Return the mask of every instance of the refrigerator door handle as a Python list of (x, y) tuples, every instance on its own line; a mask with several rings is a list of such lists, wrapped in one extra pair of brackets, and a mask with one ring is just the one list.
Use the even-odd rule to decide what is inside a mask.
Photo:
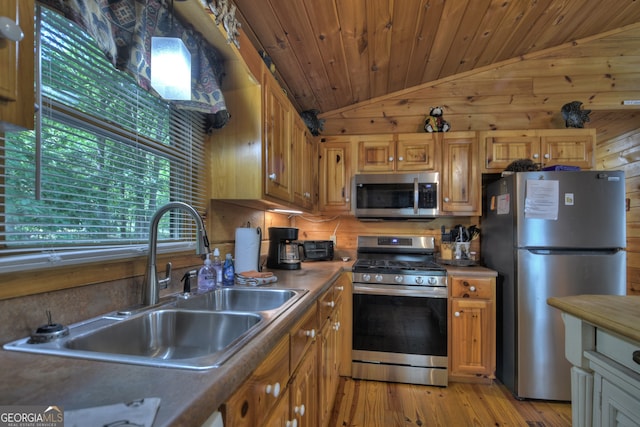
[(582, 254), (589, 255), (597, 254), (602, 255), (612, 255), (624, 250), (623, 248), (597, 249), (598, 250), (588, 249), (562, 249), (536, 248), (523, 248), (533, 254), (540, 255), (578, 255)]

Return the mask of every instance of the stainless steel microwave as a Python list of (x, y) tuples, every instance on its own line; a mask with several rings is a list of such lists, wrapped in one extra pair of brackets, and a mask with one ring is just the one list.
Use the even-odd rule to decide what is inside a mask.
[(419, 173), (373, 174), (355, 174), (353, 184), (352, 202), (355, 216), (360, 219), (429, 219), (439, 216), (439, 172), (421, 172)]

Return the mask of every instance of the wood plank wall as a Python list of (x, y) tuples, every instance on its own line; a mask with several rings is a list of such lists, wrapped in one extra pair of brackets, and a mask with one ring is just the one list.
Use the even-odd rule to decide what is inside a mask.
[(626, 188), (628, 208), (627, 213), (627, 294), (632, 295), (640, 295), (640, 130), (636, 130), (599, 144), (596, 149), (596, 165), (598, 169), (605, 169), (624, 170), (626, 179)]

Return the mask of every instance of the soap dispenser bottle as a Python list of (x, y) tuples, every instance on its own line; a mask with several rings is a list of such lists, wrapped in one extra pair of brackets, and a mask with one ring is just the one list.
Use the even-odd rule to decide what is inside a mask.
[(230, 253), (227, 253), (223, 267), (223, 273), (222, 286), (233, 286), (235, 279), (235, 271), (232, 256)]
[(213, 255), (213, 260), (212, 265), (216, 273), (216, 283), (218, 286), (222, 286), (223, 276), (223, 267), (222, 262), (220, 256), (220, 252), (217, 246), (214, 250)]
[(198, 292), (206, 292), (215, 288), (216, 284), (216, 273), (213, 267), (212, 262), (210, 258), (210, 254), (206, 253), (206, 258), (204, 262), (204, 266), (199, 269), (198, 276)]

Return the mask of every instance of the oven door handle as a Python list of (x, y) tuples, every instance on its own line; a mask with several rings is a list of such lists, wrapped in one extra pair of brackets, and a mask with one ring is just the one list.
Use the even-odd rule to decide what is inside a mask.
[(446, 287), (412, 287), (397, 285), (379, 285), (371, 286), (353, 283), (353, 293), (358, 294), (397, 296), (419, 297), (428, 298), (447, 298), (448, 291)]
[(419, 209), (418, 211), (419, 205), (419, 186), (418, 179), (416, 176), (414, 179), (414, 214), (418, 215)]

